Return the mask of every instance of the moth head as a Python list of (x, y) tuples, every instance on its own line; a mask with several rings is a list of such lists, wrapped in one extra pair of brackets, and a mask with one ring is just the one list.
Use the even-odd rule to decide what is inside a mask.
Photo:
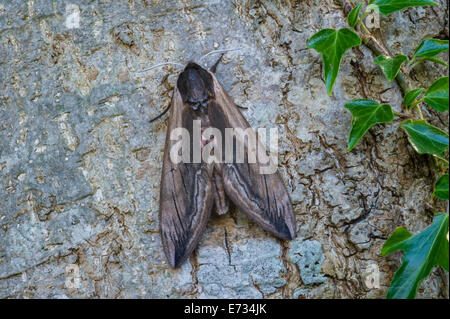
[[(184, 67), (183, 71), (180, 74), (177, 81), (177, 87), (184, 103), (188, 103), (191, 108), (195, 111), (199, 110), (205, 112), (210, 101), (215, 98), (213, 76), (211, 72), (201, 67), (199, 63), (194, 62), (190, 62), (185, 66), (179, 63), (171, 62), (163, 62), (143, 70), (137, 71), (140, 73), (148, 71), (166, 65), (174, 65), (180, 67)], [(202, 56), (199, 60), (200, 61), (212, 54), (222, 53), (222, 55), (227, 52), (240, 50), (240, 48), (235, 48), (237, 49), (215, 50), (210, 52)], [(150, 121), (151, 122), (163, 115), (168, 109), (167, 107), (165, 111)], [(220, 58), (211, 69), (212, 72), (216, 72), (214, 70), (221, 58)]]
[(194, 110), (206, 108), (210, 100), (214, 98), (214, 85), (213, 78), (210, 72), (205, 69), (195, 62), (189, 62), (179, 76), (177, 82), (177, 87), (184, 103), (188, 103)]

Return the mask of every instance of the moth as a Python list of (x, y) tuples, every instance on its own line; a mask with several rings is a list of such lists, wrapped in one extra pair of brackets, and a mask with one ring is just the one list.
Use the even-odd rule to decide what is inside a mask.
[[(177, 141), (170, 139), (171, 133), (176, 128), (186, 128), (194, 146), (195, 142), (202, 150), (209, 139), (203, 135), (195, 140), (193, 125), (193, 120), (200, 121), (202, 128), (215, 128), (225, 136), (227, 128), (249, 129), (249, 125), (234, 102), (215, 77), (214, 73), (218, 62), (209, 71), (195, 62), (189, 62), (178, 77), (170, 105), (160, 116), (170, 109), (166, 138), (161, 179), (159, 220), (161, 238), (166, 257), (171, 267), (176, 268), (183, 264), (198, 244), (209, 220), (213, 206), (220, 215), (228, 212), (228, 201), (231, 200), (237, 208), (265, 230), (282, 239), (290, 240), (296, 236), (296, 224), (294, 212), (288, 193), (277, 170), (270, 174), (261, 174), (260, 170), (264, 164), (259, 159), (251, 164), (248, 160), (249, 140), (233, 137), (232, 155), (236, 152), (239, 142), (244, 152), (244, 163), (236, 160), (209, 163), (202, 158), (200, 162), (193, 162), (194, 152), (192, 147), (189, 152), (190, 161), (173, 162), (170, 151)], [(258, 139), (257, 144), (258, 148), (265, 150)]]

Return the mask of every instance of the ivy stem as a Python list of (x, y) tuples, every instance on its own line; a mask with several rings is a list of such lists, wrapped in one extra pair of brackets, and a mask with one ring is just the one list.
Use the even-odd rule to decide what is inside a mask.
[(367, 28), (364, 23), (362, 19), (360, 19), (359, 22), (359, 24), (364, 32), (366, 32), (368, 37), (381, 49), (386, 57), (390, 57), (390, 55), (386, 48), (385, 48)]
[(444, 158), (441, 157), (437, 155), (434, 155), (434, 157), (440, 160), (446, 164), (449, 165), (449, 161)]
[(368, 15), (369, 11), (367, 9), (367, 7), (363, 14), (361, 18), (361, 20), (364, 20), (367, 15)]
[(417, 65), (424, 62), (426, 60), (424, 59), (420, 59), (416, 61), (414, 61), (416, 62), (409, 67), (411, 69), (412, 69)]
[(419, 116), (421, 120), (424, 120), (424, 118), (423, 114), (421, 110), (420, 104), (424, 101), (424, 98), (421, 99), (416, 101), (410, 105), (410, 109), (416, 108), (416, 109), (418, 112)]
[(399, 112), (393, 111), (394, 115), (395, 115), (401, 118), (411, 118), (414, 117), (410, 114), (403, 113)]
[(420, 119), (423, 120), (424, 120), (424, 118), (423, 114), (421, 110), (420, 104), (419, 102), (416, 106), (416, 108), (419, 114)]
[[(359, 23), (360, 27), (359, 33), (360, 37), (364, 39), (364, 45), (372, 51), (375, 56), (382, 55), (390, 56), (389, 51), (385, 47), (368, 29), (363, 22), (362, 19), (359, 19)], [(395, 78), (402, 91), (403, 95), (412, 89), (411, 83), (406, 71), (402, 68)], [(344, 8), (344, 12), (347, 16), (353, 7), (351, 3), (347, 0), (340, 0)], [(368, 12), (364, 12), (363, 17), (368, 14)]]
[(412, 103), (409, 107), (412, 108), (417, 106), (415, 105), (417, 105), (424, 101), (424, 98), (421, 99), (416, 101)]
[(412, 63), (416, 61), (416, 57), (415, 56), (407, 62), (407, 66), (410, 66), (412, 64), (414, 64)]

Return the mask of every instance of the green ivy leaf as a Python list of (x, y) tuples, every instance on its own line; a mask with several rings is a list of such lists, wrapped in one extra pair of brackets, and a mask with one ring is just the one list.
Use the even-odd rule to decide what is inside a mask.
[(416, 151), (420, 154), (434, 154), (439, 156), (443, 156), (444, 152), (448, 149), (449, 143), (449, 137), (447, 133), (429, 124), (423, 120), (414, 120), (408, 119), (401, 124), (401, 127), (407, 132), (409, 141)]
[(379, 11), (382, 15), (386, 16), (394, 12), (399, 11), (403, 9), (411, 7), (424, 6), (433, 5), (437, 5), (437, 3), (430, 0), (376, 0), (370, 4), (367, 8), (367, 10), (372, 10), (378, 7)]
[(377, 57), (372, 61), (376, 64), (379, 65), (383, 73), (388, 80), (389, 81), (393, 81), (397, 75), (400, 69), (402, 64), (407, 61), (407, 57), (404, 55), (397, 55), (396, 57), (392, 58), (387, 57), (383, 55), (381, 55)]
[(355, 32), (346, 28), (338, 30), (330, 29), (323, 29), (312, 36), (309, 40), (307, 44), (309, 48), (312, 48), (322, 54), (322, 56), (324, 67), (324, 75), (326, 83), (327, 92), (331, 97), (333, 86), (338, 74), (342, 57), (345, 53), (348, 50), (352, 47), (361, 45), (361, 40)]
[(361, 2), (353, 8), (348, 15), (348, 24), (353, 28), (357, 22), (361, 7), (363, 3), (364, 2)]
[(424, 58), (422, 59), (426, 60), (439, 64), (443, 65), (447, 67), (449, 67), (449, 64), (444, 61), (441, 60), (437, 58)]
[(433, 268), (438, 265), (449, 271), (449, 243), (447, 236), (449, 229), (449, 217), (447, 213), (442, 213), (435, 216), (432, 224), (420, 233), (414, 236), (409, 233), (405, 227), (398, 227), (395, 231), (382, 247), (382, 256), (385, 256), (395, 251), (399, 250), (403, 250), (403, 259), (400, 267), (395, 274), (391, 283), (386, 297), (389, 299), (399, 299), (414, 298), (420, 284), (430, 273)]
[(437, 111), (442, 112), (448, 111), (449, 107), (449, 78), (448, 76), (442, 77), (435, 81), (428, 89), (425, 94), (424, 98), (426, 103)]
[(357, 99), (346, 104), (345, 107), (352, 113), (352, 124), (347, 147), (349, 152), (371, 127), (377, 124), (393, 121), (394, 115), (391, 106), (388, 104), (379, 105), (376, 101), (365, 99)]
[(449, 49), (449, 41), (447, 40), (442, 40), (436, 39), (428, 38), (423, 40), (417, 48), (414, 53), (414, 57), (417, 57), (432, 58), (436, 56), (442, 52), (448, 51)]
[(423, 92), (424, 88), (417, 88), (419, 89), (414, 89), (410, 91), (407, 92), (404, 97), (404, 102), (405, 106), (409, 107), (410, 105), (414, 103), (418, 96)]
[(449, 175), (447, 174), (443, 174), (437, 181), (435, 185), (434, 193), (433, 194), (438, 198), (444, 200), (449, 200)]

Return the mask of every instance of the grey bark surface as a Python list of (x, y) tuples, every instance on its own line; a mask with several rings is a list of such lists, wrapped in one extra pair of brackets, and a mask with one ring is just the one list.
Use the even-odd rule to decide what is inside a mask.
[[(306, 47), (307, 40), (320, 29), (346, 27), (345, 11), (338, 2), (318, 0), (296, 1), (149, 1), (0, 1), (0, 298), (331, 298), (383, 298), (401, 259), (401, 252), (381, 258), (381, 246), (397, 226), (406, 226), (415, 234), (432, 223), (432, 212), (426, 207), (436, 177), (429, 157), (416, 154), (399, 128), (400, 121), (374, 127), (351, 152), (345, 151), (351, 116), (342, 106), (353, 98), (368, 98), (392, 104), (395, 111), (401, 111), (401, 90), (395, 82), (387, 82), (372, 61), (374, 57), (366, 47), (354, 48), (345, 55), (332, 97), (328, 97), (323, 80), (320, 55)], [(213, 50), (238, 47), (242, 50), (226, 54), (216, 73), (218, 79), (238, 104), (249, 109), (242, 112), (253, 127), (277, 127), (279, 131), (279, 168), (294, 205), (299, 229), (295, 241), (281, 241), (262, 230), (235, 209), (220, 217), (214, 212), (197, 250), (180, 269), (172, 270), (166, 263), (160, 239), (158, 213), (160, 176), (167, 118), (148, 123), (169, 104), (178, 72), (172, 66), (138, 74), (141, 69), (166, 61), (185, 63)], [(381, 28), (386, 42), (395, 54), (410, 54), (425, 36), (448, 38), (448, 2), (440, 0), (440, 7), (413, 8), (381, 19)], [(448, 277), (436, 268), (420, 287), (418, 298), (448, 298)], [(436, 78), (446, 72), (443, 66), (425, 63), (413, 71), (414, 85), (426, 87)], [(448, 127), (448, 114), (440, 115), (427, 109), (424, 114), (441, 127)], [(379, 269), (379, 287), (367, 281)], [(210, 56), (206, 61), (210, 66), (218, 56)]]

